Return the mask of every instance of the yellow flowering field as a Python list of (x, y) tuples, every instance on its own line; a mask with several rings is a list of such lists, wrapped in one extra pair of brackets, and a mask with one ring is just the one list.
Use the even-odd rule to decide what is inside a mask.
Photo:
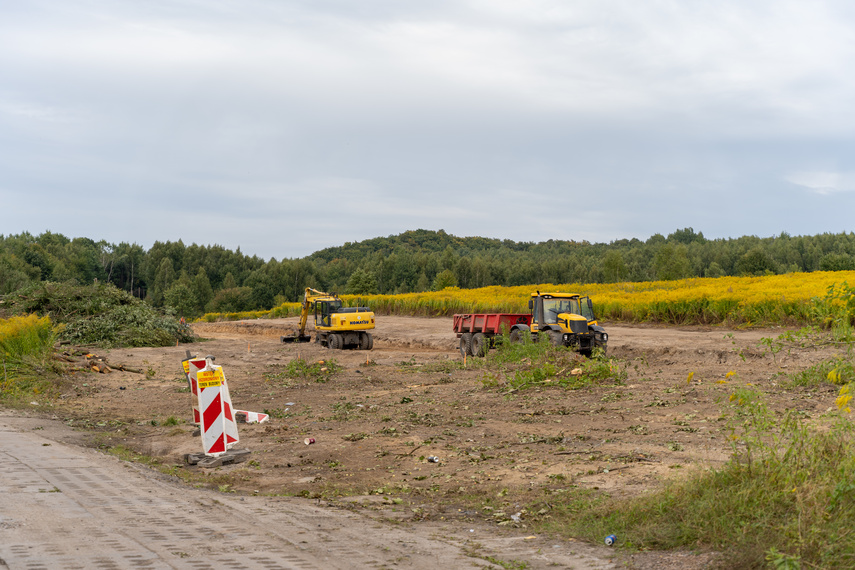
[(44, 392), (50, 387), (50, 380), (45, 377), (45, 370), (50, 368), (54, 344), (61, 327), (54, 327), (47, 316), (42, 317), (33, 314), (25, 316), (17, 316), (6, 319), (0, 319), (0, 360), (2, 364), (0, 375), (0, 399), (6, 401)]
[(17, 316), (6, 319), (0, 319), (0, 353), (4, 361), (15, 361), (32, 354), (41, 354), (47, 352), (52, 348), (58, 329), (54, 327), (48, 316), (40, 317), (34, 314), (24, 316)]
[[(425, 316), (448, 316), (458, 313), (527, 313), (531, 292), (567, 292), (589, 295), (594, 303), (595, 313), (601, 321), (648, 322), (674, 324), (727, 324), (737, 326), (764, 325), (803, 325), (817, 320), (815, 299), (825, 298), (831, 286), (855, 282), (855, 271), (835, 271), (747, 277), (695, 278), (670, 281), (632, 282), (609, 284), (546, 284), (510, 287), (495, 286), (473, 289), (448, 288), (441, 291), (392, 295), (341, 295), (346, 305), (368, 306), (378, 314)], [(283, 317), (299, 315), (300, 303), (285, 303), (269, 311), (258, 311), (226, 314), (208, 313), (200, 319), (206, 321)]]
[(438, 292), (414, 293), (395, 295), (342, 296), (350, 304), (368, 305), (377, 313), (388, 314), (437, 316), (468, 312), (496, 312), (523, 313), (528, 311), (527, 305), (530, 294), (536, 290), (543, 292), (571, 292), (588, 295), (593, 299), (596, 315), (602, 320), (633, 322), (658, 322), (674, 324), (714, 324), (725, 323), (737, 325), (766, 324), (802, 324), (810, 322), (815, 298), (825, 297), (829, 286), (846, 282), (855, 283), (855, 271), (800, 273), (752, 277), (694, 278), (684, 280), (603, 284), (547, 284), (513, 287), (489, 287), (474, 289), (449, 288)]

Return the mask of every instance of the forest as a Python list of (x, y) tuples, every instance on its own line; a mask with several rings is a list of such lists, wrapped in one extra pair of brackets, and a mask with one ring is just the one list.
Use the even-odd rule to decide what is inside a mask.
[(539, 283), (603, 283), (675, 280), (684, 278), (783, 274), (797, 272), (855, 270), (855, 234), (850, 232), (793, 237), (785, 233), (772, 237), (743, 236), (738, 238), (708, 239), (691, 227), (643, 240), (626, 238), (608, 243), (556, 240), (535, 243), (474, 237), (457, 237), (440, 230), (416, 230), (324, 249), (300, 259), (265, 260), (216, 245), (186, 245), (181, 241), (156, 242), (147, 250), (138, 244), (114, 244), (82, 237), (69, 238), (56, 233), (0, 235), (0, 297), (42, 282), (89, 284), (111, 284), (156, 307), (193, 319), (207, 312), (231, 312), (269, 309), (284, 302), (297, 302), (306, 286), (330, 292), (357, 294), (394, 294), (439, 290), (449, 287), (515, 286)]

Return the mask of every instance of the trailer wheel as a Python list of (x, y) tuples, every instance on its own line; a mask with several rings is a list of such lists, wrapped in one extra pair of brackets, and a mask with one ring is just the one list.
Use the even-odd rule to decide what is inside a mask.
[(522, 333), (520, 329), (515, 329), (510, 332), (509, 339), (511, 343), (518, 344), (523, 342)]
[(459, 348), (462, 356), (465, 357), (468, 355), (472, 355), (472, 347), (471, 340), (472, 342), (472, 337), (471, 333), (463, 333), (460, 338)]
[(369, 333), (360, 333), (359, 340), (359, 350), (371, 350), (373, 347), (373, 336)]
[(482, 333), (476, 333), (472, 336), (471, 345), (471, 352), (474, 356), (485, 357), (489, 350), (489, 339)]

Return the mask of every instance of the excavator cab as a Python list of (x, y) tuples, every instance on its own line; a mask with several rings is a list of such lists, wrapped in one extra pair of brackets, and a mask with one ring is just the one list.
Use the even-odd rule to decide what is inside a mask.
[(338, 312), (342, 305), (341, 300), (337, 299), (332, 300), (320, 300), (315, 302), (315, 322), (316, 326), (331, 327), (331, 315)]

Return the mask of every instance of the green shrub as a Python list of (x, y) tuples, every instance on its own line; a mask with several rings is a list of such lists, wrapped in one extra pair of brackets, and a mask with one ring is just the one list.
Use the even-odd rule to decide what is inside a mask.
[(103, 284), (84, 286), (69, 283), (63, 284), (43, 282), (29, 287), (9, 296), (7, 302), (17, 314), (35, 313), (50, 316), (52, 321), (64, 324), (59, 339), (76, 344), (92, 344), (104, 347), (132, 346), (168, 346), (180, 342), (192, 342), (194, 337), (190, 328), (173, 316), (162, 314), (146, 303), (113, 286)]

